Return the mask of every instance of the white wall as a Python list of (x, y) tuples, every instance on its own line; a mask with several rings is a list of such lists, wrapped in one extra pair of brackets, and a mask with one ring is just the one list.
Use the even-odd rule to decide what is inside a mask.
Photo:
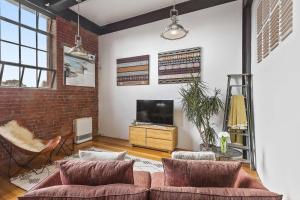
[[(239, 1), (230, 3), (180, 16), (180, 21), (186, 28), (190, 30), (190, 34), (184, 39), (177, 41), (168, 41), (160, 38), (161, 31), (170, 23), (169, 19), (164, 20), (125, 30), (105, 35), (100, 37), (99, 53), (101, 68), (99, 72), (100, 83), (99, 102), (99, 120), (100, 134), (111, 137), (128, 139), (128, 126), (135, 118), (137, 99), (171, 99), (175, 100), (175, 123), (179, 129), (179, 142), (178, 147), (189, 149), (198, 149), (201, 141), (197, 131), (185, 118), (181, 110), (180, 97), (178, 93), (178, 88), (182, 85), (158, 85), (158, 72), (157, 65), (158, 53), (161, 52), (199, 46), (203, 48), (202, 76), (203, 80), (207, 82), (211, 88), (221, 88), (225, 98), (227, 75), (229, 73), (241, 73), (242, 63), (242, 3)], [(150, 54), (150, 85), (144, 86), (116, 86), (116, 59), (126, 57), (143, 55)], [(217, 131), (221, 129), (221, 124), (223, 116), (221, 114), (216, 120)]]
[(271, 190), (284, 194), (284, 198), (288, 200), (300, 200), (300, 161), (299, 157), (300, 149), (300, 133), (299, 129), (300, 117), (300, 106), (299, 108), (300, 98), (299, 90), (300, 84), (300, 67), (299, 63), (300, 51), (300, 1), (294, 0), (294, 32), (282, 43), (264, 60), (258, 65), (256, 61), (256, 8), (259, 0), (255, 0), (253, 7), (253, 34), (252, 43), (253, 53), (252, 69), (254, 76), (254, 100), (256, 131), (256, 136), (258, 171), (260, 177), (266, 186)]

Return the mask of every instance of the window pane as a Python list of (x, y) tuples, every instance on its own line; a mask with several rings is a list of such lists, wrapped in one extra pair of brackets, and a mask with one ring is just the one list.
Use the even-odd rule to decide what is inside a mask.
[(30, 30), (25, 28), (21, 28), (21, 44), (32, 47), (36, 48), (36, 32)]
[(38, 29), (43, 30), (43, 31), (48, 32), (48, 22), (49, 18), (41, 14), (39, 14)]
[(2, 80), (1, 86), (20, 87), (19, 86), (19, 67), (7, 65), (5, 65), (4, 68)]
[(36, 66), (36, 50), (24, 47), (21, 47), (21, 63), (27, 65)]
[(19, 43), (19, 31), (18, 26), (15, 25), (4, 21), (1, 21), (1, 39), (4, 40), (11, 41), (9, 42)]
[(48, 38), (46, 35), (38, 33), (38, 49), (45, 50), (46, 52), (47, 48)]
[(39, 84), (39, 87), (44, 88), (50, 88), (51, 86), (52, 79), (53, 75), (53, 72), (43, 71), (42, 70)]
[(36, 28), (36, 12), (33, 10), (27, 7), (22, 5), (21, 8), (21, 23), (31, 27)]
[(14, 63), (19, 63), (19, 46), (5, 42), (1, 42), (1, 61), (13, 62)]
[(37, 83), (36, 80), (37, 82), (37, 70), (35, 69), (25, 68), (24, 74), (23, 77), (22, 86), (25, 87), (36, 87)]
[(19, 20), (19, 12), (18, 3), (12, 0), (2, 0), (0, 1), (1, 11), (0, 9), (1, 16), (12, 20), (17, 21)]
[(38, 51), (38, 66), (41, 67), (47, 68), (48, 65), (46, 64), (48, 63), (47, 60), (47, 52), (39, 51)]

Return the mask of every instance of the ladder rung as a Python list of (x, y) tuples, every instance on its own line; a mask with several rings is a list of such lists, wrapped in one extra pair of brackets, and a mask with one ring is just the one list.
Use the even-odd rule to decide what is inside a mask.
[(230, 85), (230, 87), (248, 87), (248, 85)]
[(246, 133), (241, 133), (229, 132), (229, 133), (233, 135), (244, 136), (249, 137), (250, 135)]
[(249, 147), (237, 144), (229, 143), (228, 146), (234, 148), (245, 150), (249, 150)]
[(229, 74), (229, 76), (252, 76), (252, 74), (250, 73), (247, 73), (243, 74)]

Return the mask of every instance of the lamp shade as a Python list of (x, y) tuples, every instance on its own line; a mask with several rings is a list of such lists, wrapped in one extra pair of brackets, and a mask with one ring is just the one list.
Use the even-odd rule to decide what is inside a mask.
[(81, 0), (75, 0), (77, 1), (78, 11), (77, 15), (78, 19), (77, 28), (77, 34), (75, 36), (75, 46), (71, 48), (71, 49), (68, 53), (75, 56), (87, 59), (89, 59), (89, 54), (88, 56), (87, 50), (86, 52), (82, 46), (82, 39), (80, 35), (80, 13), (79, 4), (83, 1)]
[(170, 40), (175, 40), (183, 38), (188, 34), (188, 31), (184, 29), (185, 28), (181, 25), (177, 23), (173, 23), (169, 25), (161, 35), (162, 38)]
[(81, 47), (83, 46), (76, 46), (72, 48), (71, 48), (69, 52), (68, 53), (77, 57), (80, 57), (88, 59), (88, 53)]
[(169, 40), (175, 40), (183, 38), (188, 34), (188, 32), (183, 26), (178, 23), (178, 10), (176, 10), (175, 5), (175, 3), (173, 9), (170, 10), (170, 18), (172, 22), (171, 24), (167, 26), (161, 35), (162, 38)]

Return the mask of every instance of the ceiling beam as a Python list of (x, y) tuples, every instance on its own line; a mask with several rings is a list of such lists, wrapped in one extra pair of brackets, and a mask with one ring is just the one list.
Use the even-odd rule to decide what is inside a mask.
[[(47, 6), (45, 5), (51, 1), (47, 0), (18, 0), (22, 3), (29, 6), (33, 7), (37, 10), (41, 12), (46, 13), (51, 17), (60, 16), (70, 21), (76, 22), (77, 24), (77, 13), (71, 10), (72, 9), (67, 9), (60, 11), (56, 10), (52, 7), (51, 6)], [(98, 34), (99, 30), (100, 30), (100, 26), (99, 26), (95, 23), (81, 16), (80, 17), (80, 25), (87, 30), (92, 32), (96, 34)], [(62, 1), (71, 1), (71, 0), (52, 0), (55, 4), (55, 2), (58, 3)], [(76, 4), (76, 0), (72, 0), (75, 4)]]
[[(100, 27), (98, 34), (101, 35), (110, 33), (134, 27), (153, 22), (169, 18), (170, 16), (170, 11), (171, 7), (172, 6), (168, 7), (151, 12), (134, 17), (124, 20), (113, 23)], [(235, 0), (191, 0), (175, 5), (178, 10), (180, 15), (211, 7), (223, 4), (230, 2), (237, 1)]]
[[(49, 5), (50, 3), (50, 9), (57, 11), (55, 12), (60, 12), (65, 10), (77, 4), (77, 1), (75, 0), (48, 0)], [(81, 0), (81, 2), (87, 1), (85, 0)]]
[[(134, 17), (106, 25), (100, 26), (84, 17), (80, 16), (80, 25), (84, 28), (96, 34), (101, 35), (110, 33), (134, 27), (153, 22), (169, 18), (171, 6), (164, 8), (144, 14)], [(41, 9), (50, 14), (56, 16), (60, 16), (68, 20), (72, 21), (77, 22), (77, 13), (68, 8), (77, 4), (77, 0), (19, 0), (19, 1), (28, 3), (32, 4), (39, 9)], [(235, 1), (237, 0), (191, 0), (176, 5), (180, 15), (215, 6)], [(244, 3), (250, 2), (253, 0), (244, 0)], [(49, 3), (50, 6), (46, 5)]]

